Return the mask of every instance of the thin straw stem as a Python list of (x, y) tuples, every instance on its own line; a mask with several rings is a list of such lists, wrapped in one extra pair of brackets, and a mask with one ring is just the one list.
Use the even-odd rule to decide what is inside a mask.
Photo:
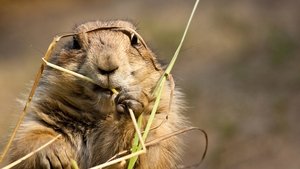
[(90, 78), (83, 75), (70, 70), (64, 68), (57, 65), (51, 63), (47, 61), (43, 58), (42, 59), (45, 63), (46, 65), (50, 67), (61, 71), (64, 72), (68, 73), (81, 79), (83, 79), (92, 83), (97, 84), (95, 81)]
[[(157, 99), (156, 99), (152, 110), (147, 123), (145, 130), (144, 129), (143, 140), (145, 141), (148, 135), (153, 121), (159, 104), (163, 89), (164, 88), (164, 84), (165, 80), (164, 79), (161, 83), (161, 85), (159, 89)], [(134, 157), (132, 158), (131, 158), (128, 165), (128, 169), (132, 169), (138, 158), (139, 157)], [(138, 149), (136, 151), (140, 150), (141, 149), (141, 145), (139, 145)], [(138, 117), (141, 118), (141, 117), (142, 116)]]
[[(10, 136), (9, 140), (6, 145), (0, 157), (0, 163), (2, 162), (8, 151), (10, 146), (11, 146), (12, 142), (16, 135), (17, 131), (19, 128), (27, 113), (27, 108), (28, 108), (33, 97), (36, 89), (39, 83), (40, 78), (42, 75), (44, 68), (44, 64), (41, 64), (41, 65), (36, 75), (34, 83), (32, 87), (29, 95), (25, 105), (21, 114), (13, 131), (11, 136)], [(56, 36), (52, 41), (49, 46), (45, 55), (45, 60), (49, 59), (50, 56), (55, 47), (57, 42), (59, 41), (61, 37), (60, 36)]]
[(43, 145), (31, 152), (21, 158), (6, 166), (1, 169), (9, 169), (13, 167), (18, 164), (27, 159), (39, 151), (43, 149), (54, 142), (55, 141), (60, 137), (61, 137), (61, 134), (58, 134), (58, 135)]
[(143, 137), (142, 137), (140, 129), (138, 126), (138, 124), (137, 124), (135, 116), (132, 110), (132, 109), (129, 108), (128, 111), (129, 109), (129, 113), (133, 122), (133, 124), (134, 126), (138, 137), (143, 150), (145, 151), (146, 154), (146, 148)]
[(146, 153), (146, 147), (141, 134), (139, 127), (138, 127), (136, 119), (134, 114), (132, 110), (130, 108), (129, 110), (130, 116), (134, 125), (135, 130), (138, 136), (138, 138), (140, 142), (142, 149), (140, 150), (125, 156), (119, 158), (111, 161), (109, 161), (103, 164), (96, 166), (89, 169), (101, 169), (108, 166), (124, 161), (133, 157), (135, 157), (142, 154)]

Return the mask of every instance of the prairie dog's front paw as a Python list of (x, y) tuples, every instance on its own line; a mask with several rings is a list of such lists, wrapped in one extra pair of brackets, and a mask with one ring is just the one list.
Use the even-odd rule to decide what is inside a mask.
[(58, 140), (56, 141), (36, 154), (37, 160), (36, 162), (39, 163), (36, 165), (41, 167), (39, 168), (46, 169), (71, 169), (71, 159), (74, 159), (74, 154), (70, 146), (69, 146), (65, 143), (62, 141)]
[(141, 92), (129, 92), (123, 91), (119, 93), (119, 94), (116, 98), (117, 112), (120, 113), (128, 112), (128, 108), (132, 109), (135, 114), (136, 117), (138, 117), (145, 109), (148, 106), (149, 102), (147, 97), (145, 93)]

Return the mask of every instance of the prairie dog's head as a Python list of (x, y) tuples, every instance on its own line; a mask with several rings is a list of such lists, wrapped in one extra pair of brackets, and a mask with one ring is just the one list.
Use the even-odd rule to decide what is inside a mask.
[(112, 111), (104, 107), (111, 104), (111, 93), (110, 89), (124, 90), (128, 91), (137, 90), (142, 90), (151, 91), (155, 86), (162, 72), (160, 66), (157, 62), (155, 56), (145, 44), (139, 35), (135, 31), (136, 28), (130, 22), (117, 20), (115, 21), (100, 22), (102, 21), (89, 22), (79, 25), (75, 30), (76, 34), (70, 42), (60, 51), (50, 61), (64, 68), (77, 72), (94, 80), (98, 85), (93, 84), (63, 72), (51, 69), (47, 69), (48, 75), (48, 82), (52, 83), (51, 87), (57, 92), (55, 95), (61, 95), (70, 102), (74, 102), (81, 97), (89, 98), (81, 102), (92, 101), (94, 105), (102, 105), (103, 111)]
[[(129, 32), (136, 29), (131, 23), (123, 21), (117, 21), (101, 22), (98, 21), (94, 22), (88, 22), (77, 27), (75, 31), (80, 34), (74, 39), (80, 49), (85, 51), (86, 55), (86, 61), (82, 67), (82, 73), (89, 75), (93, 79), (103, 88), (107, 89), (112, 88), (121, 88), (134, 83), (140, 83), (142, 79), (144, 79), (146, 75), (150, 77), (149, 74), (155, 74), (157, 65), (155, 65), (155, 57), (152, 52), (143, 45), (141, 39), (133, 32)], [(86, 33), (87, 31), (99, 28), (104, 28), (107, 27), (119, 27), (124, 29), (108, 29), (98, 30)]]

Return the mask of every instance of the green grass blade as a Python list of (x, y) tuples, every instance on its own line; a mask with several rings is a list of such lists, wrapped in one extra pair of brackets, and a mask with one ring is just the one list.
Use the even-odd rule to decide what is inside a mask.
[(164, 75), (162, 76), (158, 82), (158, 83), (154, 91), (154, 96), (158, 95), (157, 94), (158, 87), (161, 82), (163, 78), (166, 78), (166, 75), (170, 74), (171, 71), (177, 59), (179, 53), (181, 49), (182, 45), (184, 41), (188, 30), (190, 26), (191, 20), (192, 22), (193, 17), (198, 5), (199, 1), (200, 0), (196, 0), (196, 1), (191, 14), (186, 27), (180, 42), (170, 62), (168, 66), (165, 71)]
[(71, 169), (79, 169), (79, 168), (76, 161), (73, 159), (71, 159)]
[[(156, 99), (152, 110), (147, 123), (145, 130), (144, 129), (143, 140), (145, 141), (148, 135), (153, 121), (159, 104), (163, 89), (165, 81), (164, 79), (161, 83), (158, 94), (157, 99)], [(132, 158), (131, 158), (128, 165), (128, 169), (133, 169), (134, 165), (136, 162), (138, 158), (139, 157), (134, 157)], [(132, 149), (132, 152), (135, 152), (141, 150), (142, 146), (139, 144), (137, 148), (138, 149)], [(134, 143), (137, 143), (138, 141), (137, 135), (134, 139)], [(139, 116), (139, 120), (140, 122), (140, 118)], [(135, 148), (134, 145), (133, 148)], [(140, 128), (140, 123), (139, 126)]]
[[(163, 89), (164, 84), (166, 80), (168, 73), (169, 75), (176, 61), (181, 48), (184, 41), (189, 27), (197, 7), (199, 2), (199, 0), (196, 0), (196, 1), (189, 19), (186, 27), (179, 45), (173, 56), (171, 61), (164, 73), (157, 83), (156, 87), (153, 93), (156, 98), (154, 106), (152, 110), (145, 129), (143, 136), (143, 140), (145, 141), (148, 135), (158, 107)], [(128, 169), (133, 169), (134, 166), (138, 158), (139, 157), (134, 157), (129, 160)], [(141, 145), (140, 144), (137, 148), (135, 144), (136, 143), (138, 143), (138, 139), (136, 136), (134, 139), (134, 143), (132, 151), (133, 152), (139, 151), (141, 149)]]
[[(133, 152), (137, 152), (141, 146), (139, 146), (139, 141), (137, 133), (135, 133), (135, 135), (132, 148), (131, 151)], [(130, 160), (129, 165), (128, 163), (128, 168), (133, 168), (136, 160), (137, 160), (137, 157), (132, 157)], [(140, 115), (138, 119), (138, 127), (142, 128), (141, 127), (143, 115)]]
[(175, 52), (174, 56), (173, 56), (171, 61), (170, 62), (170, 63), (167, 68), (165, 72), (167, 73), (165, 74), (169, 74), (171, 71), (177, 59), (177, 57), (179, 53), (181, 48), (186, 36), (188, 30), (190, 26), (190, 24), (192, 20), (197, 7), (199, 2), (199, 0), (196, 0), (196, 1), (191, 14), (186, 27), (182, 37), (179, 45)]

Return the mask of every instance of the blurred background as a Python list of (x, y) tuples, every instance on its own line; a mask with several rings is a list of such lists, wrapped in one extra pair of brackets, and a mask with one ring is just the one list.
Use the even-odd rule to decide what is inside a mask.
[[(180, 87), (186, 95), (188, 109), (186, 115), (191, 121), (193, 125), (205, 129), (209, 136), (209, 150), (206, 158), (200, 168), (211, 169), (251, 169), (255, 168), (270, 169), (300, 169), (300, 143), (300, 52), (299, 48), (300, 28), (300, 1), (292, 0), (224, 0), (214, 1), (204, 0), (200, 3), (178, 60), (173, 70), (173, 75), (176, 81), (176, 85)], [(34, 77), (43, 56), (54, 35), (72, 31), (73, 26), (89, 20), (129, 19), (138, 25), (140, 33), (157, 55), (168, 63), (174, 52), (179, 42), (191, 11), (194, 1), (188, 0), (166, 0), (136, 1), (132, 0), (122, 1), (113, 0), (91, 1), (68, 0), (62, 1), (34, 1), (0, 0), (0, 136), (2, 148), (22, 109), (15, 100), (22, 97), (29, 87), (29, 83)], [(187, 150), (184, 158), (185, 163), (192, 163), (199, 159), (203, 150), (203, 138), (200, 133), (194, 133), (195, 137), (189, 137), (191, 144), (187, 144)]]

